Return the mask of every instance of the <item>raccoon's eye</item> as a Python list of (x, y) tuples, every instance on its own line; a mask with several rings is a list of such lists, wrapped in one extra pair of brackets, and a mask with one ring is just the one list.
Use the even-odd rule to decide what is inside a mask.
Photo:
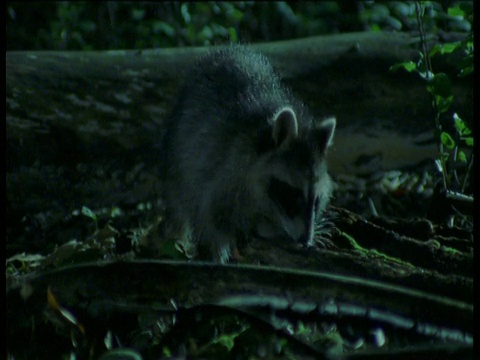
[(272, 178), (269, 185), (268, 194), (272, 200), (276, 202), (284, 211), (289, 217), (293, 217), (299, 214), (303, 211), (305, 201), (304, 201), (302, 192), (298, 189), (284, 182), (274, 178)]

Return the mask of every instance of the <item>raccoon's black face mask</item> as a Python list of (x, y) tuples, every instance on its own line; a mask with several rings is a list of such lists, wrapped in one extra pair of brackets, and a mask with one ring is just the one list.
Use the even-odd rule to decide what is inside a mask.
[(320, 216), (330, 199), (332, 185), (324, 160), (325, 152), (331, 143), (335, 127), (335, 119), (331, 118), (321, 122), (306, 134), (300, 135), (295, 114), (291, 108), (284, 108), (276, 113), (272, 121), (271, 138), (269, 149), (271, 170), (266, 188), (268, 199), (272, 202), (274, 210), (268, 225), (264, 223), (256, 230), (265, 237), (270, 237), (283, 235), (304, 244), (311, 243), (316, 219)]

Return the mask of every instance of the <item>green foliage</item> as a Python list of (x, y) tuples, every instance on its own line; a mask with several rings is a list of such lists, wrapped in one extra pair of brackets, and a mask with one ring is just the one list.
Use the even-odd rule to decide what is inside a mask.
[[(473, 137), (470, 129), (457, 113), (450, 113), (454, 98), (450, 76), (442, 72), (434, 73), (429, 60), (433, 57), (443, 56), (457, 68), (457, 77), (464, 77), (473, 73), (474, 69), (473, 58), (474, 54), (473, 33), (473, 2), (462, 2), (454, 4), (448, 9), (444, 17), (462, 24), (463, 28), (470, 32), (463, 40), (439, 44), (435, 44), (429, 51), (425, 51), (426, 47), (425, 34), (421, 32), (424, 52), (420, 52), (418, 63), (410, 61), (393, 65), (389, 70), (394, 71), (402, 69), (408, 72), (415, 72), (426, 80), (426, 89), (431, 95), (435, 112), (435, 124), (438, 137), (440, 153), (438, 163), (444, 179), (444, 186), (448, 190), (455, 186), (453, 179), (457, 180), (456, 188), (462, 185), (461, 191), (465, 188), (466, 180), (459, 184), (457, 174), (459, 167), (465, 170), (464, 179), (468, 178), (471, 167), (468, 163), (467, 155), (463, 148), (467, 148), (471, 154), (470, 164), (473, 160)], [(419, 28), (423, 29), (423, 22), (428, 23), (428, 17), (424, 17), (429, 3), (417, 2), (421, 13), (418, 18), (421, 22)], [(447, 166), (448, 161), (453, 169), (455, 176), (450, 176)], [(447, 121), (441, 121), (443, 115), (447, 115)]]
[(453, 116), (455, 127), (460, 137), (465, 143), (468, 146), (473, 146), (474, 141), (473, 139), (472, 132), (467, 126), (463, 120), (462, 120), (455, 112)]
[[(417, 27), (416, 10), (414, 1), (363, 1), (357, 3), (363, 10), (360, 15), (366, 27), (372, 31), (383, 31), (387, 30), (402, 31), (416, 31)], [(442, 2), (426, 1), (422, 1), (423, 19), (423, 24), (426, 32), (432, 32), (436, 31), (440, 28), (446, 31), (459, 31), (463, 32), (471, 30), (472, 21), (466, 17), (473, 9), (472, 2), (459, 2), (445, 11)]]
[(112, 219), (120, 216), (123, 214), (121, 208), (114, 206), (110, 208), (105, 208), (99, 209), (95, 212), (86, 206), (82, 206), (81, 210), (73, 210), (72, 215), (76, 216), (80, 215), (80, 214), (93, 220), (96, 229), (98, 230), (99, 217), (105, 217), (108, 219)]
[(446, 74), (442, 73), (432, 74), (432, 76), (427, 82), (427, 91), (432, 95), (438, 114), (441, 114), (447, 112), (453, 102), (454, 97), (452, 93), (452, 87), (450, 79)]
[[(137, 49), (182, 46), (198, 46), (240, 41), (247, 42), (268, 41), (304, 37), (322, 34), (357, 31), (416, 31), (416, 18), (414, 1), (358, 1), (354, 2), (336, 1), (306, 2), (239, 2), (21, 2), (7, 2), (7, 50), (82, 50)], [(470, 31), (474, 9), (471, 2), (460, 2), (445, 11), (439, 2), (424, 2), (424, 21), (426, 31), (435, 31), (440, 28), (446, 31)]]
[(242, 325), (240, 329), (236, 331), (232, 331), (231, 333), (222, 333), (218, 334), (215, 338), (212, 339), (209, 345), (213, 345), (217, 344), (221, 345), (225, 347), (227, 352), (231, 352), (233, 348), (235, 345), (235, 339), (241, 335), (243, 333), (250, 327), (246, 325)]
[(452, 149), (456, 146), (455, 142), (451, 136), (446, 132), (441, 132), (440, 139), (441, 137), (441, 143), (448, 149)]
[(418, 64), (412, 61), (408, 61), (408, 62), (399, 63), (395, 64), (390, 67), (390, 71), (396, 71), (401, 68), (405, 69), (408, 73), (409, 72), (417, 71), (418, 67)]
[(90, 218), (94, 221), (96, 228), (98, 228), (98, 218), (97, 216), (92, 210), (85, 206), (82, 206), (81, 213), (83, 215)]

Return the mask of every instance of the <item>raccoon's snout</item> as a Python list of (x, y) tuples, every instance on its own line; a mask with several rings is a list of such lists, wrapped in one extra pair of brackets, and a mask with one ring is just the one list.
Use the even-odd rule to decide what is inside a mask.
[(292, 219), (282, 215), (274, 221), (266, 218), (256, 224), (255, 235), (261, 238), (273, 240), (283, 238), (305, 245), (311, 243), (314, 231), (313, 226), (308, 223), (305, 218), (299, 216)]
[(299, 215), (292, 219), (286, 217), (283, 222), (283, 227), (286, 232), (291, 239), (296, 242), (305, 245), (311, 243), (313, 237), (314, 229), (314, 218), (311, 213), (304, 216)]

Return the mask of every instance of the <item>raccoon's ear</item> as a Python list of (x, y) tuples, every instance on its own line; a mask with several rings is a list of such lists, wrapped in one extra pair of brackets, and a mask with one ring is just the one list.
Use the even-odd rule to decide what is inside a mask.
[(318, 146), (319, 152), (324, 153), (327, 149), (333, 142), (333, 138), (335, 130), (336, 124), (336, 118), (331, 117), (322, 121), (315, 126), (315, 135)]
[(274, 115), (272, 119), (272, 137), (277, 147), (284, 144), (288, 144), (291, 140), (297, 137), (298, 133), (298, 125), (296, 116), (294, 111), (289, 107), (284, 107), (277, 111)]

